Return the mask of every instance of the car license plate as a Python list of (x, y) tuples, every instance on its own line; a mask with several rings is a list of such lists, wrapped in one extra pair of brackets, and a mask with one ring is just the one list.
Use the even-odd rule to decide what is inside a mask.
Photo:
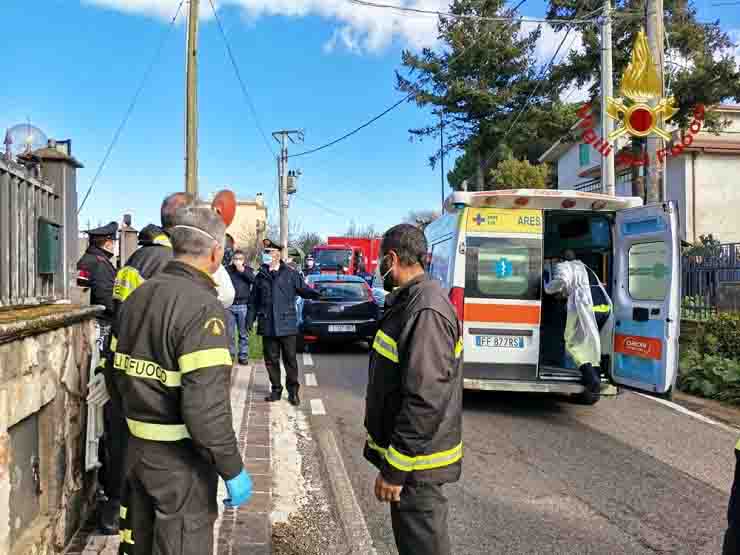
[(329, 333), (352, 333), (356, 332), (356, 325), (329, 325), (328, 328)]
[(475, 342), (477, 347), (501, 348), (524, 349), (524, 336), (496, 335), (479, 335), (475, 337)]

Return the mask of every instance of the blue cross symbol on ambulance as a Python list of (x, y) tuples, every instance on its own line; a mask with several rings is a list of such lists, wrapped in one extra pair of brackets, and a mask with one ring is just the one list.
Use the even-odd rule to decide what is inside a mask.
[(478, 226), (481, 226), (486, 220), (479, 212), (479, 214), (478, 213), (474, 219), (474, 220)]
[(498, 278), (503, 278), (510, 277), (513, 273), (513, 267), (512, 262), (505, 258), (502, 258), (495, 263), (495, 271)]

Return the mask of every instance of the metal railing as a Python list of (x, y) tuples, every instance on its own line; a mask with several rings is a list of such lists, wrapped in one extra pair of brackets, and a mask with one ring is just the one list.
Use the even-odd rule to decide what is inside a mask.
[(38, 273), (39, 221), (44, 220), (62, 226), (63, 218), (63, 199), (52, 185), (33, 176), (31, 171), (11, 161), (0, 159), (0, 307), (7, 306), (28, 305), (57, 300), (64, 295), (62, 240), (54, 248), (60, 249), (55, 258), (60, 262), (52, 273)]
[(682, 318), (693, 320), (703, 320), (718, 312), (720, 308), (720, 285), (732, 282), (740, 282), (740, 243), (727, 243), (712, 249), (712, 252), (702, 255), (683, 255), (682, 260)]

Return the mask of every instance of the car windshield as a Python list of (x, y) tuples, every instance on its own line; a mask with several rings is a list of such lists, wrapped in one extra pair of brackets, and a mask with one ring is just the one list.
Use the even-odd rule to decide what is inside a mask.
[(320, 250), (315, 252), (315, 257), (314, 259), (316, 264), (323, 267), (335, 267), (340, 266), (345, 267), (349, 266), (351, 251), (345, 250)]
[(357, 301), (368, 300), (368, 294), (366, 289), (362, 283), (356, 282), (332, 282), (320, 281), (315, 284), (316, 289), (320, 294), (322, 299), (328, 300)]

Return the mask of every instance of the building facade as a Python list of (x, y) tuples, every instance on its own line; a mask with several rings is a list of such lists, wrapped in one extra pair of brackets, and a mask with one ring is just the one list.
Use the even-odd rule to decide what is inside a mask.
[(252, 248), (263, 239), (266, 229), (268, 214), (262, 193), (258, 193), (254, 199), (245, 199), (237, 201), (237, 207), (235, 216), (233, 221), (227, 229), (227, 233), (233, 238), (236, 248), (248, 250)]
[[(681, 228), (680, 235), (684, 241), (697, 242), (700, 236), (711, 233), (722, 242), (740, 242), (740, 224), (735, 213), (735, 207), (740, 199), (740, 105), (721, 105), (712, 109), (728, 124), (719, 135), (701, 130), (680, 156), (670, 156), (666, 158), (664, 175), (666, 199), (675, 201), (679, 208)], [(571, 189), (596, 192), (601, 192), (601, 155), (594, 146), (585, 142), (558, 141), (541, 156), (540, 161), (557, 165), (558, 189)], [(632, 196), (632, 172), (629, 166), (615, 162), (616, 194), (620, 196)], [(681, 141), (681, 131), (673, 131), (674, 145)], [(601, 136), (600, 128), (597, 123), (593, 128), (595, 135)], [(597, 112), (592, 115), (594, 122), (600, 121)], [(572, 130), (580, 131), (577, 123)], [(626, 142), (617, 146), (625, 148)]]

